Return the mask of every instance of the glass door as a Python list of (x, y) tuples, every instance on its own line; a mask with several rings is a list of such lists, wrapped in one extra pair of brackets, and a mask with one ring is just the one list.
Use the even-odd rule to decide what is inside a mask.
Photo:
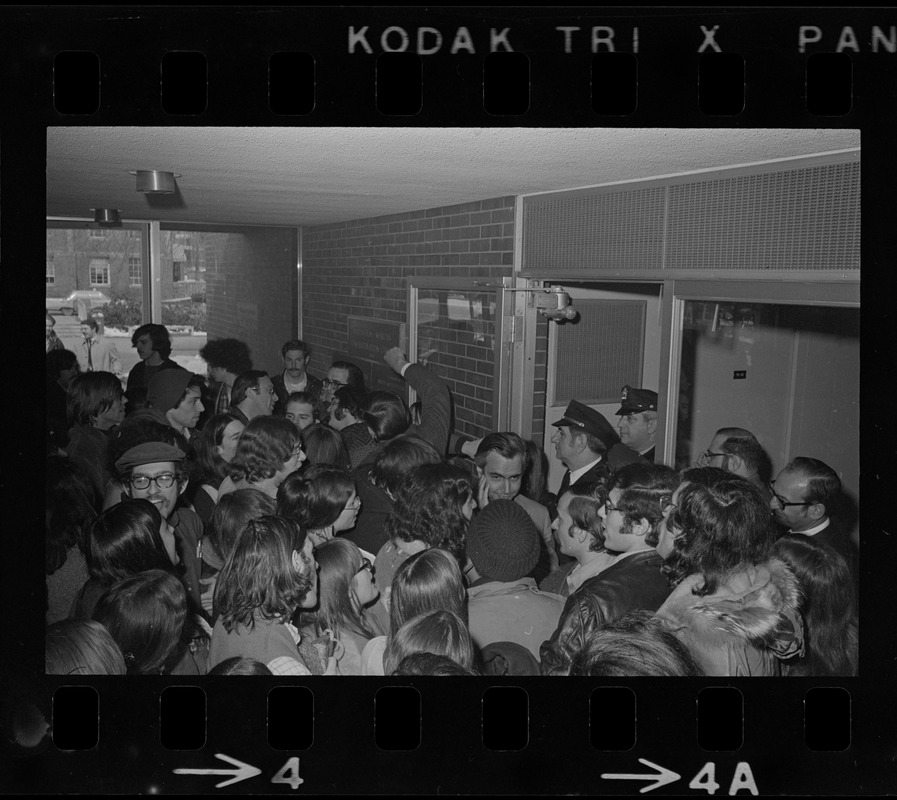
[(414, 277), (409, 281), (409, 360), (427, 366), (448, 382), (453, 398), (455, 432), (478, 438), (491, 431), (504, 430), (508, 419), (507, 394), (509, 357), (513, 336), (513, 316), (507, 316), (507, 283), (498, 279), (483, 281)]

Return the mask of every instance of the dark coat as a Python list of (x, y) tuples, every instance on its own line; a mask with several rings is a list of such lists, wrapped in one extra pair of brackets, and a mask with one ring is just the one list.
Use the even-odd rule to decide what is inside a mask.
[(575, 593), (567, 599), (558, 627), (552, 636), (540, 649), (542, 675), (568, 675), (573, 655), (584, 650), (595, 631), (606, 623), (634, 610), (657, 611), (672, 591), (661, 571), (662, 559), (654, 549), (623, 558), (596, 576), (584, 582)]
[[(286, 388), (283, 375), (281, 372), (271, 378), (277, 399), (272, 414), (275, 416), (283, 416), (286, 411), (285, 407), (289, 393)], [(319, 404), (321, 391), (323, 387), (322, 380), (306, 372), (307, 382), (305, 390), (314, 397), (314, 402), (316, 406)]]

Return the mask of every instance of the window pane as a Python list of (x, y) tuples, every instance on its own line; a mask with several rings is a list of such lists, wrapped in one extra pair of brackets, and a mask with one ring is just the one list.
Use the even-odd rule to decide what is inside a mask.
[(139, 359), (129, 340), (133, 330), (143, 322), (143, 306), (141, 282), (132, 283), (132, 264), (141, 265), (143, 243), (140, 229), (129, 228), (102, 229), (72, 224), (68, 226), (47, 223), (47, 265), (46, 308), (56, 321), (55, 332), (67, 349), (78, 352), (82, 340), (78, 320), (92, 315), (100, 323), (102, 335), (114, 340), (125, 376)]
[(215, 275), (228, 234), (214, 232), (161, 230), (162, 324), (168, 328), (174, 344), (172, 358), (198, 374), (206, 375), (207, 367), (197, 353), (206, 343), (207, 335), (206, 274)]
[[(431, 368), (447, 381), (454, 397), (455, 431), (475, 437), (482, 437), (492, 429), (493, 402), (494, 348), (496, 301), (494, 292), (464, 292), (421, 288), (418, 295), (418, 362)], [(469, 370), (472, 363), (477, 365), (476, 373)]]
[(686, 301), (684, 309), (676, 450), (676, 467), (692, 465), (709, 445), (717, 429), (724, 427), (741, 427), (753, 432), (769, 457), (773, 476), (791, 459), (799, 455), (820, 459), (839, 473), (846, 493), (859, 498), (859, 309), (736, 302)]

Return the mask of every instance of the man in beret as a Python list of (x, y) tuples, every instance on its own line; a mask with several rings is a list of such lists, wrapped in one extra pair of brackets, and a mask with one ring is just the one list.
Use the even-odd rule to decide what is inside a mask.
[(524, 646), (538, 659), (540, 645), (554, 632), (565, 602), (560, 595), (539, 591), (534, 579), (528, 576), (537, 564), (540, 554), (540, 537), (530, 517), (522, 507), (511, 500), (494, 500), (474, 517), (468, 530), (466, 545), (467, 555), (471, 565), (466, 572), (470, 585), (468, 591), (469, 631), (474, 642), (479, 649), (495, 642), (512, 642)]
[(198, 421), (205, 408), (201, 400), (204, 382), (201, 377), (185, 369), (170, 369), (158, 373), (151, 378), (148, 385), (146, 401), (148, 407), (160, 421), (164, 421), (190, 440), (194, 433)]
[(651, 390), (631, 387), (627, 385), (621, 389), (621, 406), (616, 413), (620, 418), (617, 428), (622, 443), (637, 453), (644, 459), (650, 462), (654, 462), (657, 424), (657, 412), (658, 394)]
[(572, 485), (582, 481), (606, 483), (614, 470), (639, 460), (638, 454), (621, 443), (616, 431), (602, 414), (573, 399), (568, 406), (563, 417), (553, 424), (557, 429), (551, 440), (555, 445), (557, 457), (567, 468), (558, 493), (558, 498)]
[(178, 506), (178, 499), (187, 487), (187, 472), (184, 451), (163, 442), (146, 442), (129, 449), (114, 463), (120, 480), (130, 498), (149, 500), (156, 507), (162, 518), (160, 534), (167, 553), (175, 565), (181, 564), (184, 568), (183, 580), (193, 610), (197, 612), (201, 609), (200, 588), (202, 522), (192, 510)]

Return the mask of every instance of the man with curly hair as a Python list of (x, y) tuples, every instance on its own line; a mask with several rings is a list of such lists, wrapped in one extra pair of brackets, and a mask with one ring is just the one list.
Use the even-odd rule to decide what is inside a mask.
[(230, 411), (232, 387), (238, 376), (251, 370), (253, 366), (248, 346), (242, 341), (232, 338), (211, 340), (199, 350), (199, 355), (208, 363), (209, 377), (218, 385), (210, 402), (213, 414), (224, 413)]

